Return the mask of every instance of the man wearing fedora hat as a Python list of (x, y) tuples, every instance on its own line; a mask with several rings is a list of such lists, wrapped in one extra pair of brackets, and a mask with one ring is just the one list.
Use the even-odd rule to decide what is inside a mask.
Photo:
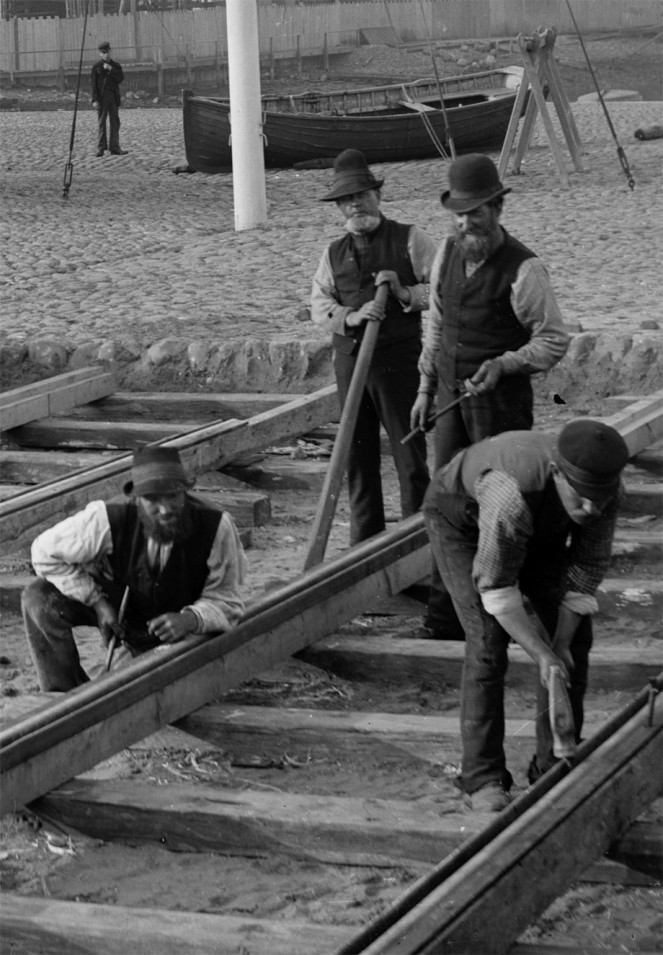
[[(502, 186), (495, 163), (484, 154), (470, 154), (454, 159), (449, 168), (449, 186), (441, 195), (441, 205), (453, 215), (452, 231), (438, 249), (432, 269), (430, 309), (419, 366), (420, 376), (418, 395), (412, 409), (411, 427), (425, 427), (435, 400), (441, 409), (465, 393), (464, 400), (436, 420), (434, 440), (436, 469), (448, 462), (456, 451), (482, 439), (509, 430), (531, 429), (533, 422), (532, 374), (547, 371), (564, 356), (570, 340), (549, 278), (541, 259), (499, 224), (504, 198), (512, 189)], [(419, 637), (462, 639), (463, 634), (434, 567), (427, 614)]]
[(527, 775), (531, 783), (556, 762), (549, 716), (548, 689), (552, 667), (561, 670), (568, 684), (577, 743), (580, 739), (592, 633), (592, 616), (598, 610), (595, 593), (608, 567), (621, 492), (621, 473), (630, 455), (621, 434), (602, 422), (584, 418), (571, 421), (558, 435), (529, 431), (509, 431), (474, 444), (461, 451), (433, 477), (422, 508), (435, 559), (465, 631), (465, 656), (461, 687), (461, 732), (463, 751), (460, 785), (474, 811), (499, 811), (508, 804), (512, 778), (506, 766), (504, 750), (504, 685), (510, 639), (520, 645), (537, 665), (540, 685), (537, 706), (537, 750)]
[[(119, 139), (120, 122), (119, 109), (121, 103), (120, 86), (124, 79), (123, 69), (119, 63), (111, 58), (111, 47), (108, 41), (99, 44), (100, 59), (91, 68), (91, 90), (92, 106), (97, 109), (98, 121), (98, 142), (97, 157), (101, 157), (107, 149), (112, 155), (127, 155), (126, 150), (121, 149)], [(108, 138), (106, 126), (108, 120), (109, 135)]]
[(32, 561), (37, 577), (22, 592), (22, 609), (26, 635), (42, 691), (66, 691), (90, 680), (82, 666), (72, 630), (76, 626), (97, 626), (106, 645), (114, 638), (122, 641), (123, 646), (116, 655), (115, 666), (159, 646), (178, 642), (191, 634), (217, 634), (236, 626), (244, 611), (242, 592), (247, 563), (235, 525), (229, 515), (204, 498), (194, 495), (176, 449), (154, 445), (134, 453), (131, 479), (124, 485), (124, 498), (95, 502), (39, 535), (32, 545)]
[[(410, 431), (410, 412), (417, 395), (418, 375), (417, 364), (421, 349), (421, 313), (428, 303), (430, 270), (435, 251), (435, 242), (419, 227), (387, 219), (380, 211), (382, 179), (375, 178), (360, 150), (346, 149), (335, 158), (333, 185), (322, 201), (335, 202), (344, 220), (345, 234), (325, 248), (313, 279), (311, 320), (332, 336), (334, 369), (341, 403), (346, 400), (366, 322), (375, 320), (381, 323), (353, 435), (348, 464), (348, 484), (351, 516), (350, 543), (355, 544), (384, 530), (385, 522), (380, 463), (380, 425), (384, 427), (390, 441), (399, 481), (402, 516), (408, 516), (419, 510), (429, 478), (426, 462), (426, 441), (423, 433), (403, 446), (401, 439)], [(374, 301), (377, 286), (384, 283), (390, 288), (384, 309)]]

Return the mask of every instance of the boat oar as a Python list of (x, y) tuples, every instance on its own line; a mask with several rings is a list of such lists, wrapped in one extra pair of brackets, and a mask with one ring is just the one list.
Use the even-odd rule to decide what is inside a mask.
[(405, 444), (423, 431), (429, 431), (437, 419), (459, 404), (469, 396), (469, 392), (465, 392), (458, 397), (431, 416), (426, 420), (424, 428), (418, 427), (409, 432), (405, 437), (401, 439), (401, 444)]
[[(338, 431), (314, 520), (309, 544), (309, 548), (304, 564), (304, 571), (322, 562), (346, 467), (359, 408), (380, 327), (380, 322), (371, 320), (367, 322), (342, 413)], [(382, 305), (386, 303), (389, 285), (384, 283), (378, 287), (375, 297), (375, 302)]]

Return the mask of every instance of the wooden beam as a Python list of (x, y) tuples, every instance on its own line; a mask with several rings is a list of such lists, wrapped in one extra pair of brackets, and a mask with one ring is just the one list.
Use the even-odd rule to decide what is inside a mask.
[(120, 421), (142, 416), (153, 421), (166, 421), (194, 419), (199, 422), (228, 418), (241, 419), (248, 418), (296, 400), (303, 396), (295, 394), (205, 393), (177, 392), (116, 392), (112, 395), (77, 408), (75, 414), (76, 418), (101, 421)]
[(68, 410), (78, 405), (109, 395), (115, 390), (116, 384), (114, 376), (98, 367), (87, 367), (4, 392), (0, 396), (0, 427), (3, 431), (13, 429), (30, 421)]
[(127, 668), (65, 694), (62, 700), (4, 729), (0, 734), (0, 813), (14, 810), (149, 734), (207, 703), (262, 670), (268, 669), (351, 619), (378, 595), (396, 594), (426, 575), (431, 557), (421, 516), (413, 516), (392, 531), (383, 533), (253, 602), (238, 628), (212, 639), (194, 637), (182, 643), (136, 658)]
[[(185, 466), (190, 474), (195, 474), (222, 467), (248, 452), (269, 447), (277, 434), (280, 439), (306, 433), (318, 425), (326, 422), (337, 407), (336, 386), (329, 386), (310, 395), (302, 397), (242, 422), (230, 421), (208, 425), (188, 434), (168, 440), (165, 444), (179, 449)], [(54, 518), (59, 520), (95, 499), (104, 499), (118, 493), (130, 472), (132, 456), (127, 454), (118, 457), (105, 464), (53, 482), (8, 501), (0, 502), (0, 535), (7, 550), (18, 547), (30, 540)]]
[(617, 429), (626, 441), (631, 457), (663, 437), (663, 389), (636, 402), (608, 417), (603, 419), (605, 423)]
[[(627, 718), (597, 746), (588, 741), (579, 748), (579, 764), (565, 774), (563, 765), (552, 771), (496, 818), (491, 836), (480, 849), (474, 839), (468, 839), (465, 853), (443, 862), (421, 885), (405, 892), (401, 899), (340, 950), (345, 955), (380, 955), (397, 950), (401, 954), (453, 952), (457, 955), (480, 952), (507, 953), (520, 935), (589, 863), (599, 858), (633, 819), (663, 791), (663, 774), (659, 757), (663, 724), (663, 700), (659, 696), (651, 722), (645, 691), (637, 696), (637, 707), (625, 709)], [(544, 785), (547, 777), (558, 781), (535, 799), (536, 786)]]
[(180, 955), (193, 952), (197, 955), (237, 955), (242, 951), (254, 955), (310, 955), (314, 952), (332, 952), (348, 935), (348, 926), (335, 927), (295, 920), (257, 919), (246, 916), (222, 916), (212, 914), (61, 901), (3, 892), (0, 898), (3, 950), (21, 952), (47, 952), (51, 955), (117, 955), (121, 952), (136, 955)]
[(77, 450), (130, 450), (155, 442), (176, 438), (184, 433), (195, 430), (200, 426), (199, 422), (188, 420), (175, 423), (158, 422), (110, 421), (91, 421), (70, 417), (44, 417), (15, 428), (12, 433), (12, 439), (24, 449), (60, 449), (71, 448)]

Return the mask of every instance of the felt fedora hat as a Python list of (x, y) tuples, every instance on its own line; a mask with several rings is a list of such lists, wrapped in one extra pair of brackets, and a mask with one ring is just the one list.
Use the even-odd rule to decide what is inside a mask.
[(605, 500), (615, 494), (619, 487), (621, 473), (629, 458), (628, 446), (617, 430), (599, 421), (582, 417), (567, 424), (560, 434), (557, 446), (556, 463), (569, 484), (583, 497), (595, 501)]
[(383, 184), (384, 180), (379, 180), (371, 173), (363, 153), (356, 149), (346, 149), (336, 157), (333, 168), (334, 176), (330, 191), (319, 201), (333, 201), (345, 196), (371, 189), (379, 189)]
[(144, 496), (154, 494), (168, 494), (189, 489), (194, 483), (188, 479), (183, 467), (178, 451), (173, 448), (158, 446), (147, 446), (136, 451), (133, 457), (131, 479), (124, 484), (123, 489), (126, 495)]
[(449, 188), (441, 194), (440, 201), (444, 208), (452, 212), (463, 213), (469, 212), (489, 201), (512, 191), (510, 187), (504, 187), (499, 178), (497, 167), (487, 155), (473, 153), (458, 158), (452, 162), (449, 168), (448, 179)]

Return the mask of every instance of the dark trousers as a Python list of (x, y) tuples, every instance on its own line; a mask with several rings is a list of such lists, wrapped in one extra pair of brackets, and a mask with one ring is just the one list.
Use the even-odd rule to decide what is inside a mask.
[[(461, 686), (462, 786), (465, 792), (472, 793), (491, 782), (501, 783), (508, 791), (512, 782), (504, 754), (504, 685), (508, 662), (507, 651), (510, 638), (494, 617), (486, 613), (472, 579), (472, 568), (478, 542), (476, 502), (465, 497), (439, 493), (434, 478), (423, 505), (424, 517), (434, 556), (444, 583), (465, 633), (465, 655)], [(550, 636), (554, 634), (560, 599), (559, 586), (563, 556), (541, 551), (529, 555), (519, 585)], [(575, 723), (576, 737), (579, 742), (584, 718), (583, 704), (587, 683), (589, 654), (592, 643), (591, 616), (584, 616), (569, 648), (575, 665), (571, 675), (570, 699)], [(547, 691), (539, 685), (537, 667), (537, 767), (544, 772), (554, 763)]]
[[(72, 630), (76, 626), (97, 627), (96, 612), (92, 608), (62, 594), (53, 584), (42, 578), (36, 578), (27, 585), (22, 594), (21, 603), (26, 636), (40, 686), (43, 691), (67, 691), (87, 682), (90, 678), (82, 666)], [(124, 646), (118, 646), (113, 658), (112, 670), (116, 670), (127, 663), (135, 654)]]
[[(109, 149), (111, 153), (119, 151), (120, 147), (119, 137), (120, 123), (119, 110), (114, 95), (104, 94), (97, 107), (98, 117), (98, 149), (103, 150)], [(108, 119), (109, 129), (109, 140), (107, 138), (106, 124)]]
[[(410, 412), (416, 398), (418, 383), (417, 363), (421, 347), (418, 337), (376, 348), (374, 353), (359, 409), (348, 460), (348, 484), (351, 518), (350, 543), (355, 544), (383, 531), (386, 527), (381, 477), (380, 424), (384, 427), (390, 441), (399, 483), (401, 512), (404, 518), (420, 510), (429, 479), (426, 463), (426, 441), (423, 433), (404, 445), (399, 442), (410, 430)], [(341, 405), (345, 404), (357, 357), (334, 350), (334, 366)]]
[[(530, 378), (522, 375), (505, 376), (499, 381), (495, 390), (486, 395), (477, 397), (471, 396), (437, 420), (434, 434), (435, 462), (435, 471), (447, 464), (458, 451), (485, 438), (512, 430), (531, 430), (533, 423), (533, 397)], [(434, 630), (439, 630), (446, 639), (463, 639), (463, 633), (451, 600), (445, 588), (434, 560), (431, 567), (430, 585), (425, 625)], [(437, 396), (437, 407), (442, 408), (457, 397), (461, 391), (448, 388), (440, 379)]]

